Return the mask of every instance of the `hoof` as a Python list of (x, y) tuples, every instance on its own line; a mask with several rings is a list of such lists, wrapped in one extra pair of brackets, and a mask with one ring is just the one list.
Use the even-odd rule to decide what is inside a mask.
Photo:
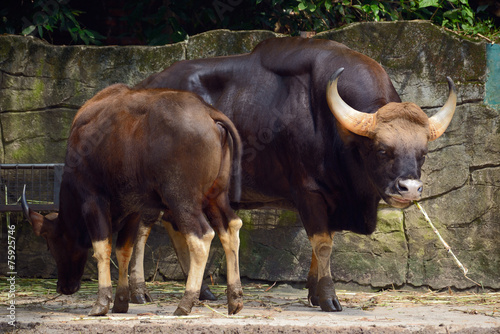
[(99, 288), (98, 293), (98, 297), (96, 302), (93, 307), (89, 313), (89, 316), (102, 316), (107, 314), (109, 310), (109, 308), (112, 298), (112, 288), (110, 285), (109, 287)]
[(109, 305), (102, 305), (98, 303), (96, 303), (91, 310), (88, 315), (91, 316), (103, 316), (107, 314), (109, 310)]
[(129, 300), (127, 299), (119, 298), (115, 298), (115, 299), (112, 310), (113, 313), (127, 313), (129, 308)]
[(310, 306), (320, 306), (319, 301), (319, 297), (317, 296), (308, 296), (308, 301), (309, 299)]
[(306, 288), (308, 288), (308, 300), (310, 304), (310, 306), (319, 306), (319, 298), (317, 294), (317, 290), (318, 280), (317, 276), (309, 274), (307, 281)]
[(336, 297), (335, 297), (331, 299), (319, 300), (319, 307), (320, 305), (322, 311), (329, 312), (338, 312), (342, 311), (342, 307), (340, 303)]
[(112, 310), (113, 313), (127, 313), (129, 306), (129, 291), (128, 287), (117, 287), (116, 293), (115, 295), (114, 304)]
[(204, 285), (202, 285), (202, 288), (200, 293), (199, 300), (205, 300), (216, 301), (217, 299), (217, 298), (211, 291), (208, 286)]
[(189, 315), (191, 311), (192, 310), (188, 310), (180, 306), (177, 306), (179, 307), (175, 310), (174, 315), (176, 316), (180, 316)]
[(241, 285), (238, 281), (238, 283), (233, 285), (228, 285), (227, 291), (228, 309), (228, 314), (231, 315), (237, 314), (243, 307), (243, 291), (241, 287)]
[(239, 302), (235, 302), (228, 305), (228, 315), (234, 315), (241, 311), (243, 307), (243, 302), (240, 300)]
[(153, 302), (153, 299), (149, 293), (146, 286), (144, 282), (140, 283), (130, 283), (130, 302), (136, 304), (145, 304), (151, 302)]
[(308, 279), (309, 288), (308, 299), (312, 306), (320, 306), (322, 311), (329, 312), (338, 312), (342, 311), (342, 307), (336, 295), (334, 285), (331, 277), (322, 277), (317, 284), (311, 280)]
[(127, 313), (128, 311), (129, 305), (128, 303), (124, 304), (118, 304), (115, 302), (113, 306), (112, 311), (114, 313)]
[(149, 303), (154, 301), (148, 292), (144, 292), (146, 293), (142, 293), (132, 294), (130, 299), (131, 303), (136, 304), (144, 304)]
[(191, 313), (192, 308), (197, 300), (198, 300), (200, 293), (199, 291), (194, 292), (192, 291), (186, 291), (177, 308), (175, 312), (174, 311), (174, 315), (178, 316), (187, 315)]

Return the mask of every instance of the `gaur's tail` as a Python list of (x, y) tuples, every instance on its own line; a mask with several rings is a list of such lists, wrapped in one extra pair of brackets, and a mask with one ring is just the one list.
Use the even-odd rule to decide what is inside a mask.
[(239, 202), (241, 195), (241, 180), (242, 172), (241, 163), (243, 151), (242, 142), (239, 134), (236, 128), (232, 122), (227, 116), (220, 112), (216, 112), (218, 113), (212, 115), (212, 118), (223, 127), (225, 128), (229, 135), (228, 138), (229, 138), (228, 142), (230, 150), (231, 158), (231, 185), (230, 189), (232, 190), (231, 195), (231, 200), (235, 202)]

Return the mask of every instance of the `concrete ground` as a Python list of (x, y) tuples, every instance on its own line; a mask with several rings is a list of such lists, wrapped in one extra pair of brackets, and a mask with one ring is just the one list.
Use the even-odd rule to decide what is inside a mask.
[[(0, 307), (0, 332), (15, 333), (115, 333), (123, 334), (134, 333), (343, 333), (500, 333), (500, 292), (473, 293), (388, 291), (375, 293), (336, 291), (344, 309), (341, 313), (324, 313), (317, 307), (307, 306), (307, 289), (292, 287), (286, 284), (274, 286), (253, 283), (244, 285), (244, 309), (236, 316), (227, 316), (223, 286), (213, 286), (212, 290), (220, 299), (215, 302), (201, 303), (193, 308), (192, 314), (183, 318), (172, 316), (183, 290), (183, 285), (179, 283), (158, 283), (148, 285), (156, 302), (144, 305), (131, 305), (127, 314), (109, 314), (103, 317), (87, 317), (95, 298), (97, 290), (95, 283), (71, 296), (58, 296), (51, 287), (45, 295), (43, 291), (31, 293), (29, 286), (21, 289), (16, 298), (15, 328), (8, 324), (9, 314), (5, 306)], [(3, 298), (1, 302), (6, 305), (7, 301)]]

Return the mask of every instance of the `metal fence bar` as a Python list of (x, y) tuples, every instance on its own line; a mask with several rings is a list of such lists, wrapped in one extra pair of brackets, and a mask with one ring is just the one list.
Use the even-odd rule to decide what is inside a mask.
[(0, 199), (0, 212), (17, 211), (22, 211), (19, 202), (24, 184), (27, 184), (27, 198), (31, 208), (41, 211), (47, 211), (58, 210), (59, 206), (59, 192), (64, 168), (64, 164), (0, 164), (0, 188), (1, 192)]
[(61, 186), (63, 172), (64, 170), (64, 165), (62, 164), (58, 164), (60, 165), (54, 166), (54, 181), (53, 185), (54, 193), (54, 201), (55, 205), (57, 202), (57, 206), (59, 206), (59, 194), (60, 194), (59, 190)]
[(3, 169), (17, 169), (15, 168), (24, 169), (40, 169), (53, 168), (57, 166), (62, 166), (65, 164), (59, 163), (51, 163), (49, 164), (0, 164), (0, 168)]

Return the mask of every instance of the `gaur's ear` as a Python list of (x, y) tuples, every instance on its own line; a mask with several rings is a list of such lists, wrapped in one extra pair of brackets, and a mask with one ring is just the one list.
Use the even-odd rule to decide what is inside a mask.
[(29, 210), (29, 215), (30, 219), (29, 220), (32, 226), (34, 231), (37, 236), (41, 236), (40, 235), (45, 237), (50, 234), (53, 230), (55, 224), (54, 221), (46, 218), (42, 215), (30, 209)]
[(55, 231), (58, 215), (57, 213), (50, 213), (45, 217), (29, 208), (26, 198), (26, 184), (23, 189), (21, 200), (21, 204), (23, 213), (25, 217), (30, 223), (32, 226), (34, 231), (37, 236), (42, 236), (46, 237), (52, 235)]
[(32, 226), (34, 231), (37, 236), (43, 236), (45, 239), (49, 236), (53, 236), (56, 231), (56, 227), (57, 223), (58, 213), (51, 213), (44, 217), (44, 216), (39, 213), (29, 209), (29, 221)]

